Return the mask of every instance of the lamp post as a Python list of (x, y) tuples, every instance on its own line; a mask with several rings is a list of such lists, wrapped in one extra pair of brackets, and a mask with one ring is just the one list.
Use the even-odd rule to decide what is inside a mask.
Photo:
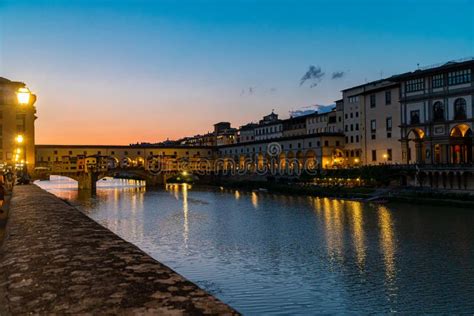
[(30, 103), (30, 99), (31, 93), (29, 89), (25, 87), (24, 87), (17, 89), (17, 100), (19, 105), (24, 106), (28, 105)]
[[(18, 166), (19, 163), (21, 173), (24, 172), (26, 160), (26, 153), (25, 138), (22, 134), (18, 134), (15, 139), (17, 146), (15, 150), (15, 160)], [(20, 87), (16, 93), (18, 105), (22, 108), (30, 104), (31, 98), (31, 94), (30, 90), (26, 87)], [(23, 120), (22, 132), (25, 132), (25, 121)]]

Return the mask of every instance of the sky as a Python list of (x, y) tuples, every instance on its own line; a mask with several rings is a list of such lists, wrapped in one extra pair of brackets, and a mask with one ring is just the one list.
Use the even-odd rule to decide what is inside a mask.
[[(416, 69), (418, 64), (424, 66), (474, 56), (474, 0), (378, 0), (343, 1), (253, 0), (117, 0), (113, 1), (57, 0), (0, 0), (0, 76), (25, 82), (37, 96), (36, 144), (126, 144), (140, 142), (154, 142), (208, 132), (216, 122), (229, 121), (236, 127), (259, 119), (273, 110), (283, 118), (289, 117), (289, 111), (302, 110), (332, 103), (341, 97), (340, 90), (369, 81)], [(313, 70), (309, 80), (301, 80), (311, 65)]]

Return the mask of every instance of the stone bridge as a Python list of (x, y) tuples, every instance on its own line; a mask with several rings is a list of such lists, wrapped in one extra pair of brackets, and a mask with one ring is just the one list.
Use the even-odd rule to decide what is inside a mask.
[(41, 179), (47, 179), (51, 175), (67, 176), (77, 181), (80, 189), (95, 190), (97, 181), (106, 176), (139, 179), (145, 181), (147, 186), (155, 186), (165, 184), (167, 180), (183, 171), (187, 171), (191, 173), (210, 170), (211, 166), (208, 162), (214, 160), (215, 152), (214, 147), (198, 146), (137, 146), (60, 145), (36, 145), (36, 167), (32, 178)]

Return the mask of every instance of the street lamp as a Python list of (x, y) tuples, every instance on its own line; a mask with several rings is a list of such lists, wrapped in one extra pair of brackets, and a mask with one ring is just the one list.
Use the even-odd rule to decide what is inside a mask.
[(17, 94), (17, 100), (20, 105), (28, 105), (30, 101), (30, 99), (31, 93), (29, 89), (25, 87), (21, 87), (23, 88), (19, 88), (16, 94)]
[(24, 138), (23, 135), (17, 135), (17, 137), (15, 139), (18, 144), (22, 144), (24, 142)]

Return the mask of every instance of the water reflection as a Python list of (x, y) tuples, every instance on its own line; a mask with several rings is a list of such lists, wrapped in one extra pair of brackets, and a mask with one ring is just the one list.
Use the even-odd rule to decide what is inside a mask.
[(353, 244), (355, 249), (357, 261), (357, 265), (361, 272), (364, 271), (365, 267), (366, 251), (364, 241), (365, 237), (364, 236), (363, 217), (362, 206), (360, 202), (349, 202), (349, 208), (351, 209), (350, 216), (351, 216), (353, 233), (352, 232), (353, 240)]
[(324, 216), (325, 230), (328, 254), (332, 261), (342, 262), (344, 259), (344, 245), (343, 243), (344, 239), (343, 220), (341, 206), (341, 201), (324, 198), (323, 201), (323, 208), (322, 208)]
[(251, 194), (251, 198), (252, 204), (256, 210), (258, 207), (258, 194), (256, 192), (252, 192)]
[(392, 302), (396, 299), (397, 294), (396, 287), (396, 262), (395, 260), (396, 246), (393, 228), (393, 221), (392, 216), (388, 208), (384, 206), (380, 206), (378, 209), (380, 231), (381, 247), (383, 255), (383, 259), (385, 266), (385, 282), (387, 289), (389, 297), (389, 301)]
[(323, 198), (301, 197), (268, 194), (263, 192), (246, 192), (197, 188), (186, 185), (168, 185), (165, 190), (148, 190), (124, 181), (121, 187), (98, 188), (96, 197), (89, 197), (79, 194), (74, 186), (49, 186), (49, 190), (79, 206), (89, 216), (147, 252), (246, 314), (386, 313), (390, 312), (409, 313), (467, 313), (474, 310), (472, 295), (474, 291), (474, 213), (460, 210), (406, 205), (377, 205)]

